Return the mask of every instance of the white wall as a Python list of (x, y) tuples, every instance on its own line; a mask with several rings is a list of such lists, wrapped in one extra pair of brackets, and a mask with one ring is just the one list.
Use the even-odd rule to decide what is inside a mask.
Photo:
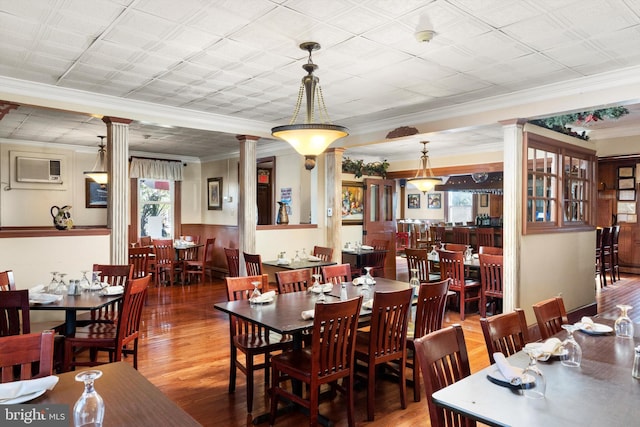
[[(201, 168), (201, 179), (200, 198), (202, 202), (200, 209), (202, 222), (206, 224), (237, 225), (237, 217), (239, 196), (238, 187), (238, 158), (233, 159), (221, 160), (202, 163)], [(207, 178), (222, 177), (222, 193), (223, 199), (222, 206), (222, 210), (209, 210), (207, 203)]]
[(183, 180), (181, 183), (181, 222), (187, 224), (198, 224), (202, 222), (202, 206), (206, 207), (206, 181), (203, 182), (201, 178), (201, 164), (197, 162), (189, 162), (183, 169)]

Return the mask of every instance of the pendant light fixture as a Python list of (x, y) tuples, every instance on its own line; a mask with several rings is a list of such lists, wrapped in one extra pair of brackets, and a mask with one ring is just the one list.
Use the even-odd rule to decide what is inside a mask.
[(443, 179), (439, 177), (435, 177), (429, 166), (429, 161), (428, 152), (426, 148), (427, 141), (420, 141), (423, 145), (422, 154), (420, 160), (419, 169), (415, 177), (407, 180), (408, 183), (412, 185), (425, 194), (436, 186), (444, 183)]
[(105, 136), (98, 136), (100, 139), (98, 155), (92, 171), (85, 171), (84, 175), (99, 184), (103, 186), (108, 183), (108, 175), (106, 171), (106, 165), (105, 160), (106, 152), (105, 148), (104, 141)]
[[(317, 156), (323, 152), (332, 143), (338, 139), (348, 135), (348, 128), (332, 124), (329, 119), (318, 78), (313, 73), (318, 67), (312, 60), (312, 51), (320, 49), (320, 44), (313, 42), (300, 43), (300, 49), (308, 51), (308, 62), (301, 67), (308, 73), (302, 79), (297, 102), (293, 116), (289, 124), (272, 128), (272, 135), (288, 142), (297, 152), (305, 157), (305, 168), (311, 171), (315, 166)], [(306, 119), (304, 123), (295, 124), (301, 107), (303, 95), (306, 95)], [(313, 122), (317, 119), (321, 122)]]

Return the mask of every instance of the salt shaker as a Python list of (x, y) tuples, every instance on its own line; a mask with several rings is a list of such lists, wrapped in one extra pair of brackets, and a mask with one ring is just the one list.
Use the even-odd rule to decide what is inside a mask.
[(634, 361), (632, 371), (632, 377), (638, 379), (640, 379), (640, 346), (636, 346), (638, 347), (635, 347), (634, 357)]

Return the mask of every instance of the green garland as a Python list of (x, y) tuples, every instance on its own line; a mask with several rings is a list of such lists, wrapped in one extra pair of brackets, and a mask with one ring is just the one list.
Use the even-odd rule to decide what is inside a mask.
[(589, 139), (588, 135), (584, 131), (580, 133), (573, 131), (569, 125), (576, 123), (579, 124), (585, 124), (606, 119), (618, 119), (630, 113), (625, 107), (612, 107), (608, 108), (581, 112), (556, 116), (540, 119), (530, 120), (532, 124), (556, 131), (562, 133), (585, 140)]
[(342, 163), (342, 173), (352, 173), (357, 179), (365, 175), (386, 177), (386, 172), (389, 166), (389, 164), (386, 159), (381, 162), (374, 162), (365, 164), (363, 160), (358, 160), (354, 161), (345, 156)]

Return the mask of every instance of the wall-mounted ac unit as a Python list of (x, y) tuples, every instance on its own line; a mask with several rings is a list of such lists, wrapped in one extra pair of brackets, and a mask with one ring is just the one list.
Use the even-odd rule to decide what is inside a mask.
[(32, 157), (22, 157), (18, 156), (16, 159), (16, 182), (47, 183), (62, 184), (62, 173), (61, 169), (62, 163), (61, 159), (38, 158)]

